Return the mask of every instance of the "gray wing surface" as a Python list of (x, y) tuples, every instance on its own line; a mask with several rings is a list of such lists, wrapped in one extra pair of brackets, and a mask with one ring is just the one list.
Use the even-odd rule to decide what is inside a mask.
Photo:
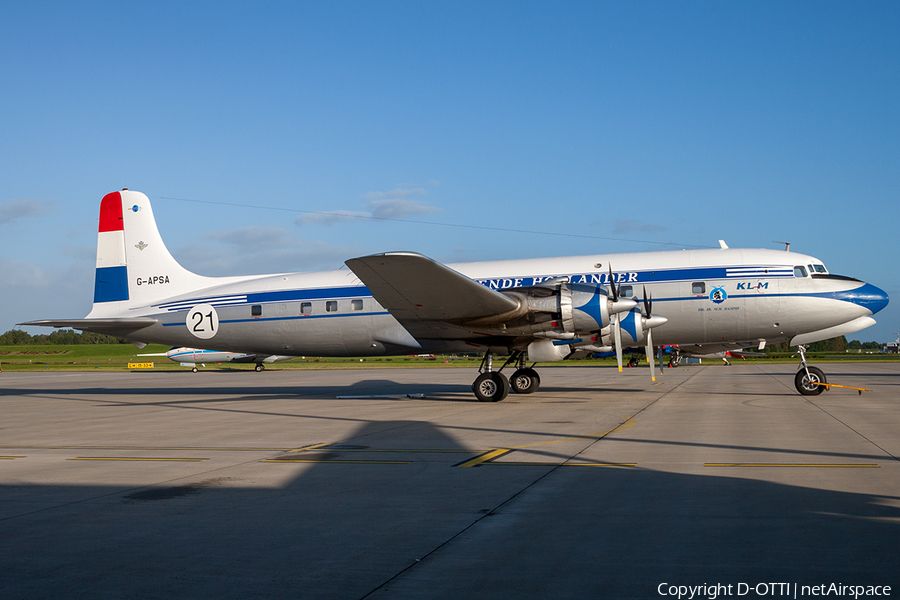
[(405, 326), (410, 325), (418, 331), (442, 329), (436, 323), (462, 324), (466, 322), (513, 312), (519, 310), (519, 304), (516, 300), (488, 288), (466, 276), (422, 255), (414, 253), (397, 252), (367, 256), (348, 260), (346, 264), (369, 289), (377, 301)]
[(124, 336), (157, 323), (157, 319), (148, 317), (132, 317), (130, 318), (83, 319), (53, 320), (42, 320), (19, 323), (20, 326), (44, 326), (60, 328), (70, 328), (102, 334), (117, 336)]

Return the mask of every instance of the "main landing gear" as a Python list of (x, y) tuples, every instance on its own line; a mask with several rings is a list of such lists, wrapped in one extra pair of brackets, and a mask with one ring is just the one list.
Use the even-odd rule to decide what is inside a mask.
[[(525, 352), (515, 350), (497, 372), (492, 370), (492, 353), (488, 350), (479, 368), (480, 374), (473, 384), (472, 388), (477, 400), (484, 402), (497, 402), (506, 398), (510, 390), (520, 394), (528, 394), (537, 391), (540, 385), (540, 378), (537, 372), (531, 367), (526, 367), (525, 358)], [(512, 364), (518, 365), (516, 370), (509, 379), (502, 373), (503, 369)]]
[(801, 367), (795, 377), (795, 387), (801, 395), (818, 395), (827, 389), (827, 385), (819, 385), (826, 383), (826, 378), (822, 370), (807, 365), (805, 357), (806, 346), (802, 345), (798, 345), (798, 350), (801, 360)]
[(265, 370), (265, 366), (261, 363), (256, 363), (255, 367), (255, 371), (258, 372), (264, 371)]

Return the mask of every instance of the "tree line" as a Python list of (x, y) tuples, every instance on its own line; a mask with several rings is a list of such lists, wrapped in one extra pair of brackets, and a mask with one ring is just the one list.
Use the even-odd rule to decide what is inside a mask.
[(60, 329), (48, 334), (31, 335), (24, 331), (13, 329), (0, 335), (0, 345), (70, 345), (93, 344), (119, 344), (130, 343), (125, 340), (107, 335), (88, 332), (77, 332), (71, 329)]
[[(875, 341), (865, 342), (861, 342), (857, 340), (847, 341), (845, 335), (833, 338), (808, 344), (807, 352), (841, 352), (862, 350), (863, 351), (882, 351), (884, 344)], [(789, 346), (788, 342), (766, 345), (765, 352), (768, 354), (785, 353), (794, 352), (795, 348)]]

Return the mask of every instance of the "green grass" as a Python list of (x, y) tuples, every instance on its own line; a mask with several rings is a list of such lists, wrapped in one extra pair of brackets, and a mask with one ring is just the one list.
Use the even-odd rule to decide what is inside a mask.
[[(142, 357), (138, 354), (163, 353), (170, 347), (161, 345), (150, 345), (143, 349), (138, 349), (131, 344), (91, 345), (34, 345), (0, 346), (0, 367), (4, 371), (129, 371), (128, 364), (135, 362), (152, 362), (155, 370), (184, 370), (188, 368), (171, 361), (164, 356)], [(357, 358), (330, 358), (306, 357), (266, 365), (266, 369), (326, 369), (428, 367), (448, 366), (453, 367), (478, 367), (481, 358), (458, 357), (399, 357)], [(254, 363), (207, 363), (205, 369), (240, 370), (253, 370)]]
[[(149, 357), (137, 356), (146, 353), (164, 353), (169, 347), (160, 345), (151, 345), (139, 350), (131, 344), (91, 345), (38, 345), (0, 346), (0, 367), (4, 371), (128, 371), (129, 362), (153, 362), (155, 370), (187, 370), (163, 356)], [(290, 369), (336, 369), (426, 367), (455, 367), (478, 368), (481, 357), (434, 356), (434, 357), (410, 357), (328, 358), (306, 357), (266, 365), (267, 369), (277, 370)], [(900, 360), (899, 355), (871, 354), (842, 354), (837, 352), (807, 353), (808, 361), (816, 363), (851, 361), (891, 362)], [(787, 353), (764, 358), (730, 359), (733, 364), (768, 363), (799, 363), (798, 359)], [(568, 366), (615, 365), (615, 358), (589, 359), (542, 364), (545, 368), (553, 365)], [(233, 370), (253, 370), (254, 364), (226, 363), (217, 364), (207, 363), (206, 369)], [(705, 359), (703, 364), (722, 364), (721, 360)], [(502, 359), (497, 359), (494, 366), (502, 365)]]

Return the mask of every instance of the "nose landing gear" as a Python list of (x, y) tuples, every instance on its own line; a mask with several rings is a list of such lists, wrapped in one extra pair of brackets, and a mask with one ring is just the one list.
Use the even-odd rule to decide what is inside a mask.
[(822, 370), (816, 367), (808, 367), (805, 357), (806, 346), (802, 345), (798, 345), (798, 353), (801, 359), (801, 367), (795, 376), (795, 386), (800, 394), (809, 396), (818, 395), (827, 389), (826, 378)]

